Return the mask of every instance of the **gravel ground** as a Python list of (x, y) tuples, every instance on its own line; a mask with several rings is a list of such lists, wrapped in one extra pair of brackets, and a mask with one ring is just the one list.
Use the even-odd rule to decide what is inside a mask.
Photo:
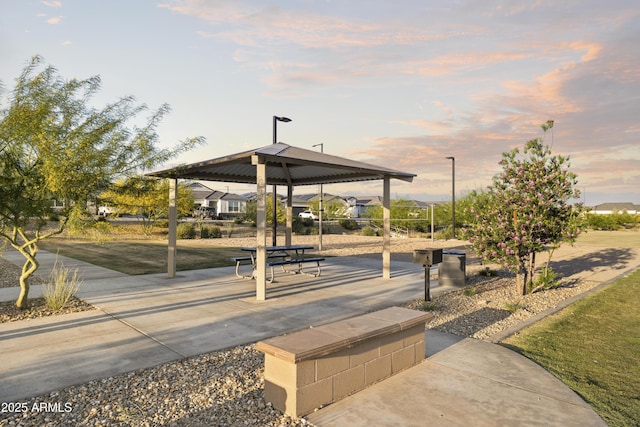
[[(96, 308), (77, 298), (73, 297), (69, 302), (67, 306), (62, 309), (54, 311), (47, 306), (44, 298), (35, 298), (29, 299), (29, 308), (22, 310), (17, 308), (14, 301), (10, 301), (0, 302), (0, 323), (31, 319), (94, 309)], [(20, 267), (5, 260), (0, 257), (0, 288), (15, 287), (16, 291), (15, 297), (18, 298), (19, 294), (19, 280), (21, 269)], [(29, 280), (30, 285), (40, 285), (46, 282), (37, 275), (33, 275)]]
[(490, 278), (476, 276), (469, 279), (469, 284), (466, 288), (454, 291), (432, 298), (431, 303), (424, 304), (424, 300), (415, 300), (404, 307), (420, 310), (428, 310), (435, 314), (434, 320), (427, 324), (427, 328), (471, 338), (486, 339), (513, 326), (517, 325), (540, 313), (556, 307), (560, 303), (573, 296), (581, 294), (598, 285), (599, 282), (586, 281), (561, 283), (552, 289), (542, 290), (523, 296), (521, 288), (516, 285), (515, 277), (506, 276)]
[[(19, 286), (19, 280), (21, 269), (22, 268), (0, 257), (0, 288), (9, 287), (15, 287)], [(30, 284), (36, 285), (44, 283), (44, 282), (39, 276), (35, 275), (31, 277)]]
[[(246, 345), (181, 360), (67, 388), (19, 402), (12, 408), (4, 407), (0, 426), (94, 426), (98, 425), (139, 426), (171, 425), (176, 426), (282, 426), (307, 425), (306, 419), (293, 419), (265, 404), (262, 398), (263, 382), (263, 354), (254, 350), (254, 345)], [(436, 314), (435, 319), (426, 327), (462, 336), (483, 339), (525, 320), (538, 313), (554, 307), (560, 302), (595, 286), (596, 282), (574, 281), (562, 283), (559, 287), (523, 296), (515, 284), (515, 278), (507, 274), (489, 278), (477, 275), (480, 268), (474, 259), (468, 258), (469, 287), (434, 297), (432, 302), (426, 304), (421, 300), (407, 302), (406, 307), (417, 309), (427, 308)], [(323, 253), (329, 255), (380, 255), (381, 238), (360, 238), (355, 242), (347, 236), (326, 236)], [(410, 260), (413, 249), (429, 247), (457, 247), (463, 242), (452, 241), (432, 243), (425, 239), (393, 239), (394, 259)], [(0, 257), (0, 283), (17, 283), (8, 276), (18, 274), (20, 270), (7, 267)], [(253, 239), (217, 239), (215, 245), (251, 246)], [(296, 237), (294, 243), (317, 243), (317, 237), (307, 239)]]

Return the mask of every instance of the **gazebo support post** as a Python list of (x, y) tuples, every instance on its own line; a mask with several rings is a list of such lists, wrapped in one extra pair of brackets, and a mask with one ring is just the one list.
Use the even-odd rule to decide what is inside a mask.
[(169, 198), (168, 219), (169, 223), (168, 242), (168, 278), (174, 278), (176, 274), (177, 234), (177, 210), (176, 206), (178, 186), (176, 178), (169, 178)]
[(390, 279), (390, 176), (386, 175), (384, 176), (383, 193), (383, 279)]
[(257, 226), (256, 249), (256, 298), (259, 302), (266, 300), (266, 186), (267, 182), (266, 171), (266, 164), (264, 158), (254, 155), (252, 158), (252, 164), (256, 166), (257, 202)]
[(290, 246), (292, 243), (292, 233), (293, 211), (292, 203), (293, 195), (293, 186), (288, 184), (287, 189), (286, 215), (286, 218), (285, 245)]

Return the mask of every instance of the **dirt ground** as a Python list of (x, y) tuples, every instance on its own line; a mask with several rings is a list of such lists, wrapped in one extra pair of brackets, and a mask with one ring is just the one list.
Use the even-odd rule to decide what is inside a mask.
[[(565, 277), (574, 276), (578, 279), (588, 279), (599, 280), (603, 274), (616, 275), (615, 273), (623, 270), (631, 264), (640, 265), (640, 230), (631, 231), (590, 231), (581, 235), (574, 246), (565, 244), (551, 253), (551, 265), (558, 274)], [(473, 255), (466, 241), (460, 240), (433, 240), (426, 238), (391, 238), (391, 260), (411, 262), (413, 258), (413, 250), (420, 249), (439, 248), (464, 251), (467, 255), (467, 274), (472, 274), (481, 267), (479, 259)], [(383, 237), (330, 234), (322, 237), (322, 254), (333, 256), (360, 256), (381, 257)], [(235, 247), (255, 246), (255, 237), (232, 237), (228, 238), (201, 240), (203, 245), (227, 246)], [(319, 248), (319, 236), (299, 236), (293, 235), (292, 244), (309, 244)], [(549, 260), (549, 252), (539, 253), (536, 262), (539, 267)], [(278, 236), (278, 244), (284, 244), (284, 236)]]

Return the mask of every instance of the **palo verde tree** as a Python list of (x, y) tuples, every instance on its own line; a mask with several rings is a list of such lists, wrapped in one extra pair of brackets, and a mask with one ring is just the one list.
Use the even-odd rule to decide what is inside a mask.
[[(91, 97), (99, 91), (101, 82), (98, 76), (82, 80), (62, 78), (53, 66), (44, 66), (42, 58), (35, 56), (27, 65), (18, 78), (4, 109), (0, 111), (0, 229), (0, 235), (25, 257), (20, 280), (20, 293), (16, 303), (19, 308), (26, 308), (29, 290), (28, 279), (38, 268), (37, 254), (39, 241), (63, 231), (72, 210), (85, 210), (87, 199), (118, 177), (127, 176), (163, 163), (202, 142), (202, 138), (190, 138), (169, 149), (158, 148), (157, 126), (169, 109), (167, 104), (152, 112), (141, 128), (130, 122), (142, 123), (139, 116), (147, 111), (146, 106), (137, 104), (132, 97), (125, 97), (100, 109), (90, 106)], [(47, 219), (50, 214), (53, 199), (64, 201), (67, 207), (62, 219), (54, 228), (49, 228)]]
[[(347, 218), (348, 208), (345, 204), (341, 198), (336, 197), (324, 199), (322, 205), (323, 215), (323, 219), (342, 218)], [(310, 201), (307, 206), (309, 210), (319, 215), (320, 209), (320, 201), (318, 197), (317, 199)]]
[[(417, 218), (424, 217), (425, 215), (422, 210), (418, 207), (416, 203), (410, 200), (400, 199), (395, 199), (390, 201), (390, 211), (391, 225), (402, 227), (406, 227), (408, 223), (407, 220), (413, 220)], [(383, 211), (383, 207), (378, 205), (379, 206), (370, 206), (365, 209), (365, 217), (376, 219), (378, 224), (382, 226)]]
[[(247, 202), (245, 209), (244, 216), (247, 221), (252, 222), (255, 226), (257, 223), (257, 200), (254, 199)], [(265, 207), (267, 223), (272, 223), (273, 213), (273, 197), (271, 193), (267, 194)], [(283, 203), (276, 199), (276, 217), (279, 224), (282, 224), (286, 222), (286, 211)]]
[[(517, 274), (517, 282), (522, 286), (524, 295), (529, 291), (535, 268), (535, 253), (554, 249), (564, 242), (573, 243), (580, 232), (581, 204), (570, 205), (570, 199), (579, 198), (576, 175), (569, 171), (569, 156), (551, 155), (551, 149), (543, 143), (544, 138), (537, 138), (527, 142), (522, 152), (517, 148), (503, 154), (500, 164), (504, 170), (493, 178), (492, 184), (485, 192), (475, 192), (470, 195), (476, 202), (469, 207), (472, 223), (463, 230), (464, 235), (484, 261), (497, 263)], [(545, 133), (554, 125), (550, 120), (541, 127)]]
[[(152, 178), (136, 175), (120, 179), (107, 190), (100, 195), (101, 199), (117, 206), (119, 211), (135, 215), (142, 219), (145, 232), (150, 231), (155, 221), (168, 216), (169, 196), (169, 180)], [(189, 187), (183, 184), (179, 184), (178, 193), (176, 204), (178, 215), (187, 215), (193, 213), (194, 201), (192, 192)]]

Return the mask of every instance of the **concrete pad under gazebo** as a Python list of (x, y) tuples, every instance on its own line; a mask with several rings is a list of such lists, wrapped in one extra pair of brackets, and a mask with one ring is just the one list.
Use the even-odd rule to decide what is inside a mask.
[(218, 158), (149, 173), (148, 176), (170, 179), (169, 212), (168, 278), (175, 277), (176, 268), (177, 192), (177, 179), (184, 179), (256, 184), (257, 188), (256, 287), (256, 300), (266, 300), (266, 185), (283, 185), (287, 187), (286, 223), (285, 244), (291, 245), (293, 186), (383, 180), (383, 237), (382, 276), (386, 279), (390, 279), (390, 181), (393, 177), (410, 183), (416, 175), (288, 145), (283, 143), (277, 143), (260, 148)]

